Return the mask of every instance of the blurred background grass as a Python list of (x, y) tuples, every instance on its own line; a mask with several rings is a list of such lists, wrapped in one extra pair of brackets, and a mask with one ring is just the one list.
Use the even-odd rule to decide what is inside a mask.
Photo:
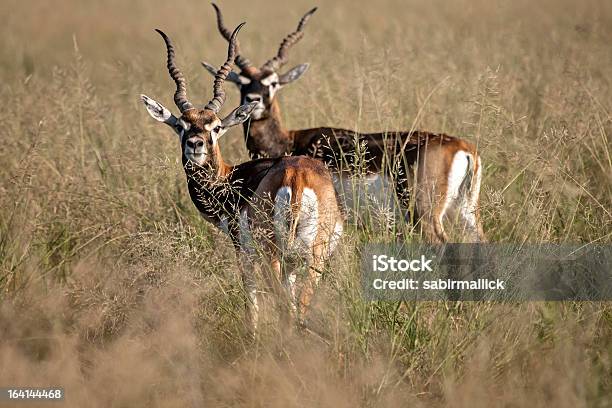
[[(0, 66), (2, 99), (0, 160), (0, 378), (3, 384), (41, 386), (59, 383), (67, 388), (66, 406), (184, 406), (188, 404), (255, 406), (365, 405), (513, 406), (606, 406), (610, 404), (611, 313), (609, 303), (537, 303), (517, 305), (432, 303), (406, 304), (364, 303), (359, 295), (359, 263), (353, 249), (363, 241), (383, 238), (384, 232), (350, 230), (325, 276), (318, 301), (318, 334), (283, 336), (271, 325), (254, 345), (244, 338), (239, 278), (232, 250), (227, 239), (199, 218), (187, 195), (176, 137), (149, 118), (137, 97), (143, 92), (172, 108), (172, 83), (166, 72), (164, 46), (152, 28), (161, 28), (172, 37), (194, 101), (205, 104), (211, 94), (212, 79), (200, 66), (201, 59), (219, 65), (226, 53), (226, 43), (216, 31), (213, 8), (206, 2), (184, 1), (177, 5), (158, 1), (53, 2), (4, 0), (1, 4)], [(485, 167), (481, 198), (485, 231), (489, 240), (508, 242), (610, 242), (612, 219), (612, 162), (610, 157), (612, 56), (612, 3), (602, 0), (483, 1), (338, 1), (321, 4), (256, 0), (220, 2), (229, 27), (248, 21), (240, 36), (243, 52), (258, 65), (268, 59), (305, 11), (319, 5), (302, 41), (291, 50), (289, 66), (310, 61), (308, 74), (280, 93), (285, 124), (290, 128), (333, 125), (369, 131), (412, 127), (457, 135), (478, 143)], [(221, 144), (231, 162), (247, 160), (241, 129), (234, 129)], [(228, 86), (227, 111), (238, 104), (238, 93)]]

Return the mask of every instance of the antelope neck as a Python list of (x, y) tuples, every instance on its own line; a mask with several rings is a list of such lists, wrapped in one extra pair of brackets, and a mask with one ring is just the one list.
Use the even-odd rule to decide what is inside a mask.
[(278, 103), (275, 98), (270, 107), (268, 116), (261, 119), (244, 122), (243, 126), (247, 147), (250, 153), (257, 156), (270, 157), (279, 157), (292, 152), (294, 142), (291, 133), (284, 128), (282, 122)]

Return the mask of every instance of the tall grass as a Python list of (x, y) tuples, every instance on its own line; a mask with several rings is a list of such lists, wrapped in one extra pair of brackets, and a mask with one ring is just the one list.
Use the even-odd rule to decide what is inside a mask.
[[(199, 65), (201, 58), (216, 63), (224, 58), (226, 44), (215, 31), (213, 11), (207, 3), (189, 2), (177, 6), (159, 1), (52, 2), (6, 0), (0, 7), (5, 20), (0, 38), (0, 71), (3, 79), (0, 160), (0, 386), (65, 386), (67, 406), (466, 406), (608, 406), (611, 402), (612, 313), (609, 303), (368, 303), (361, 299), (358, 245), (389, 235), (368, 223), (364, 229), (349, 224), (340, 248), (325, 271), (309, 331), (285, 335), (272, 324), (263, 327), (259, 340), (250, 342), (242, 324), (242, 294), (235, 258), (229, 240), (200, 218), (188, 197), (176, 137), (148, 117), (137, 98), (143, 92), (171, 106), (172, 85), (165, 70), (163, 44), (151, 29), (161, 27), (172, 36), (194, 100), (204, 102), (210, 97), (212, 81)], [(301, 81), (280, 92), (284, 117), (288, 128), (333, 125), (368, 130), (417, 128), (463, 136), (477, 144), (485, 166), (481, 199), (486, 238), (501, 242), (610, 242), (612, 219), (611, 103), (612, 5), (604, 0), (519, 2), (386, 0), (379, 2), (321, 4), (301, 43), (291, 50), (291, 63), (311, 62), (311, 68)], [(257, 0), (250, 6), (234, 1), (222, 5), (229, 24), (249, 22), (241, 34), (241, 46), (252, 61), (263, 62), (273, 54), (280, 40), (312, 4), (301, 0), (290, 4)], [(230, 162), (247, 160), (241, 133), (237, 130), (224, 137), (222, 150)], [(228, 107), (238, 104), (237, 93), (228, 88)]]

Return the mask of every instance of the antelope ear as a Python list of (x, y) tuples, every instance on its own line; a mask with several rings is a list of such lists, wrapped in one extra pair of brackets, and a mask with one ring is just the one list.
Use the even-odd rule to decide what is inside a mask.
[(160, 103), (150, 98), (145, 95), (141, 95), (141, 99), (143, 102), (150, 116), (157, 120), (157, 121), (165, 123), (174, 128), (176, 128), (178, 122), (178, 118), (174, 115), (165, 107)]
[(253, 110), (258, 104), (258, 102), (251, 102), (240, 106), (233, 111), (225, 118), (222, 121), (221, 127), (224, 129), (227, 129), (231, 127), (242, 123), (248, 119), (250, 115)]
[(285, 73), (279, 76), (279, 81), (280, 85), (285, 85), (290, 83), (298, 79), (305, 73), (309, 66), (306, 62), (305, 64), (301, 64), (291, 69)]
[[(249, 79), (241, 75), (240, 75), (233, 71), (230, 71), (226, 79), (226, 80), (231, 82), (239, 86), (248, 84), (250, 81)], [(204, 68), (210, 73), (215, 77), (217, 73), (217, 68), (210, 64), (204, 61), (200, 62)]]
[(145, 105), (146, 108), (151, 117), (158, 121), (166, 124), (172, 128), (180, 138), (185, 130), (184, 126), (180, 120), (165, 107), (160, 103), (150, 98), (145, 95), (141, 95), (141, 99)]

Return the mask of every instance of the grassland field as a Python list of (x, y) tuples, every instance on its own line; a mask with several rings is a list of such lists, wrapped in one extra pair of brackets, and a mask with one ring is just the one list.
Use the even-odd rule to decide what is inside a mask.
[[(194, 103), (208, 102), (213, 82), (199, 62), (222, 63), (228, 46), (216, 31), (214, 12), (208, 2), (29, 0), (0, 2), (0, 99), (0, 386), (64, 386), (66, 398), (58, 407), (174, 407), (197, 406), (254, 407), (491, 407), (608, 407), (612, 405), (612, 309), (609, 302), (532, 302), (517, 304), (474, 302), (365, 302), (360, 293), (360, 261), (355, 249), (365, 242), (388, 238), (386, 231), (348, 224), (341, 245), (325, 271), (315, 304), (316, 333), (283, 334), (273, 325), (264, 326), (255, 342), (247, 338), (242, 321), (243, 299), (236, 261), (229, 239), (199, 217), (188, 196), (176, 136), (148, 116), (138, 97), (142, 92), (171, 107), (174, 87), (166, 71), (164, 45), (153, 29), (161, 28), (172, 37)], [(417, 128), (464, 137), (477, 145), (485, 166), (480, 199), (485, 232), (490, 242), (612, 243), (612, 2), (604, 0), (434, 0), (324, 1), (233, 0), (220, 2), (229, 26), (248, 22), (239, 35), (243, 52), (258, 65), (270, 58), (304, 12), (319, 5), (302, 41), (291, 50), (288, 68), (307, 61), (312, 65), (304, 77), (279, 93), (284, 122), (289, 129), (331, 125), (368, 131)], [(248, 159), (241, 129), (235, 128), (220, 141), (225, 157), (234, 164)], [(228, 84), (227, 112), (239, 103), (238, 92)]]

